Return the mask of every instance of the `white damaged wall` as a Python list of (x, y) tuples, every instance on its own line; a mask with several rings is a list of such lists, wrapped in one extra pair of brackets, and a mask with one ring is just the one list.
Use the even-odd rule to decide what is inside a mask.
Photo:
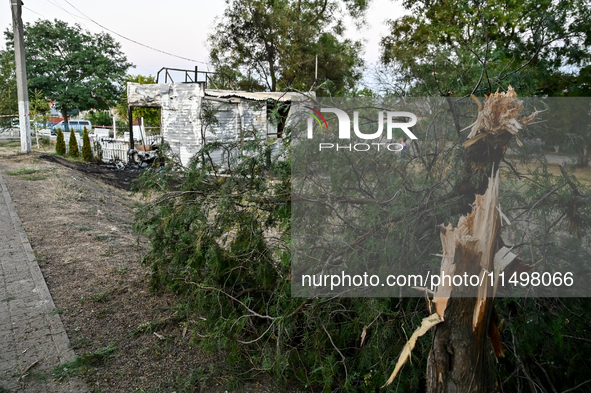
[(168, 89), (164, 88), (160, 88), (161, 102), (161, 127), (163, 139), (170, 144), (172, 151), (179, 156), (183, 165), (188, 165), (190, 159), (203, 143), (201, 132), (201, 126), (200, 115), (202, 102), (204, 94), (203, 84), (168, 84)]
[[(274, 128), (267, 119), (267, 98), (279, 101), (297, 101), (305, 99), (301, 95), (294, 93), (254, 93), (214, 90), (204, 90), (204, 83), (183, 83), (149, 84), (127, 83), (128, 101), (130, 106), (161, 107), (161, 131), (164, 140), (169, 143), (174, 154), (178, 155), (183, 165), (187, 166), (191, 158), (200, 148), (203, 144), (216, 141), (230, 141), (249, 138), (253, 129), (264, 137)], [(215, 112), (216, 124), (207, 124), (201, 121), (203, 111), (212, 108)], [(216, 158), (222, 160), (221, 154)]]

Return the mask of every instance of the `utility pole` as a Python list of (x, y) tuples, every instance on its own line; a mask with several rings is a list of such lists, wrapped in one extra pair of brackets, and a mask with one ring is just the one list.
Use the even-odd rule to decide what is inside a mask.
[(22, 0), (10, 0), (11, 5), (15, 55), (17, 84), (17, 91), (19, 114), (19, 118), (21, 142), (21, 153), (29, 153), (31, 149), (30, 120), (28, 92), (25, 53), (23, 35), (23, 28), (21, 16), (22, 14)]

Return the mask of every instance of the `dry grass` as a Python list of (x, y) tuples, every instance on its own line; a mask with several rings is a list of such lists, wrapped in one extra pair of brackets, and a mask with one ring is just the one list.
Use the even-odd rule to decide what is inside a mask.
[[(72, 346), (77, 355), (90, 354), (112, 347), (118, 348), (104, 365), (91, 368), (81, 376), (94, 391), (115, 392), (219, 392), (232, 391), (228, 385), (232, 379), (231, 370), (225, 365), (223, 354), (206, 354), (193, 345), (189, 333), (194, 327), (194, 321), (178, 319), (176, 311), (178, 300), (172, 293), (153, 294), (148, 285), (150, 271), (139, 263), (148, 244), (133, 231), (134, 207), (140, 200), (128, 192), (115, 188), (89, 176), (87, 164), (78, 163), (82, 171), (53, 162), (38, 159), (36, 154), (23, 155), (13, 152), (21, 146), (15, 141), (0, 149), (0, 168), (56, 305), (55, 313), (60, 315)], [(242, 384), (238, 392), (273, 392), (279, 390), (267, 379), (261, 383)], [(33, 182), (25, 178), (40, 174), (47, 177)], [(139, 326), (151, 326), (144, 332), (137, 331)]]
[[(567, 164), (566, 167), (568, 172), (582, 183), (587, 185), (591, 185), (591, 166), (589, 166), (582, 168)], [(531, 172), (537, 169), (541, 171), (542, 169), (542, 165), (537, 163), (533, 165), (533, 163), (529, 165), (519, 164), (514, 165), (515, 169), (522, 174), (532, 173)], [(549, 163), (547, 166), (547, 172), (555, 176), (562, 177), (559, 164)], [(508, 167), (504, 167), (508, 170)]]
[[(581, 168), (575, 167), (572, 174), (580, 181), (585, 184), (591, 185), (591, 166), (584, 167), (586, 168)], [(555, 164), (548, 164), (548, 172), (556, 176), (562, 176), (559, 167), (559, 165)]]

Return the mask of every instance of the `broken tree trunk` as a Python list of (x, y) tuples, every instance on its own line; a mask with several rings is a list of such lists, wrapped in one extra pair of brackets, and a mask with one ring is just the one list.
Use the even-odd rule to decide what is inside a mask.
[[(470, 206), (478, 194), (482, 195), (486, 191), (488, 177), (498, 169), (513, 136), (517, 136), (518, 132), (525, 126), (533, 121), (539, 112), (534, 113), (526, 118), (517, 119), (523, 109), (523, 102), (516, 99), (517, 96), (513, 88), (509, 86), (507, 93), (497, 93), (489, 95), (484, 106), (474, 97), (472, 98), (477, 102), (479, 112), (475, 122), (469, 126), (470, 132), (464, 145), (464, 152), (465, 164), (459, 180), (455, 185), (449, 197), (461, 197), (463, 204), (462, 215), (470, 212)], [(518, 145), (522, 143), (517, 139)]]
[[(498, 288), (490, 283), (502, 271), (525, 269), (518, 257), (503, 246), (499, 251), (498, 242), (503, 214), (498, 204), (499, 178), (498, 168), (513, 135), (534, 119), (538, 112), (521, 119), (517, 118), (523, 109), (523, 102), (517, 100), (514, 90), (509, 86), (508, 92), (491, 94), (487, 99), (484, 106), (476, 99), (479, 109), (478, 116), (465, 143), (465, 167), (454, 191), (467, 204), (462, 208), (466, 215), (461, 217), (456, 228), (451, 224), (441, 227), (441, 237), (443, 252), (439, 275), (440, 283), (433, 297), (436, 313), (423, 320), (422, 326), (415, 332), (403, 350), (395, 369), (385, 385), (390, 384), (407, 359), (417, 339), (435, 326), (434, 338), (427, 365), (427, 392), (432, 393), (488, 393), (494, 390), (493, 356), (503, 356), (493, 299)], [(454, 284), (454, 276), (463, 278), (463, 282)]]
[[(437, 314), (445, 321), (437, 325), (427, 367), (427, 391), (431, 393), (454, 392), (470, 393), (494, 391), (493, 354), (501, 357), (503, 353), (496, 323), (496, 314), (492, 302), (496, 289), (491, 286), (491, 272), (499, 274), (502, 263), (506, 266), (516, 258), (512, 253), (508, 258), (506, 249), (499, 252), (497, 245), (501, 226), (500, 211), (498, 207), (499, 165), (508, 147), (512, 136), (535, 118), (537, 112), (526, 118), (517, 119), (523, 109), (523, 102), (517, 100), (514, 91), (510, 86), (508, 92), (492, 94), (487, 99), (484, 107), (477, 101), (479, 108), (478, 117), (472, 125), (468, 140), (464, 145), (466, 162), (462, 180), (455, 191), (466, 200), (474, 202), (466, 207), (467, 215), (460, 218), (456, 229), (451, 224), (440, 229), (443, 248), (443, 256), (440, 275), (479, 276), (480, 286), (455, 286), (451, 283), (443, 282), (433, 297)], [(491, 348), (487, 335), (492, 343)]]
[[(492, 302), (493, 288), (490, 283), (489, 273), (494, 271), (494, 258), (497, 238), (501, 225), (498, 209), (498, 187), (499, 179), (498, 175), (488, 181), (488, 188), (484, 195), (477, 195), (472, 213), (460, 218), (457, 228), (450, 224), (446, 227), (441, 227), (441, 238), (443, 246), (443, 257), (440, 274), (443, 280), (433, 298), (437, 314), (445, 320), (436, 329), (433, 345), (428, 359), (427, 378), (428, 392), (489, 392), (494, 390), (494, 379), (492, 375), (492, 354), (487, 337), (492, 310)], [(454, 286), (451, 280), (445, 281), (445, 275), (449, 276), (478, 277), (480, 285), (466, 285)]]

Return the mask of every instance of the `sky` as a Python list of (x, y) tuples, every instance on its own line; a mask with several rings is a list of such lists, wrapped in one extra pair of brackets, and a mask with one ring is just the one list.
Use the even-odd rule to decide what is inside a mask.
[[(118, 41), (127, 57), (136, 67), (130, 70), (130, 74), (155, 75), (163, 67), (186, 69), (193, 69), (196, 65), (201, 70), (208, 70), (208, 56), (207, 37), (215, 28), (215, 18), (222, 15), (225, 7), (225, 0), (180, 0), (165, 2), (158, 2), (151, 0), (103, 0), (99, 1), (77, 0), (24, 0), (22, 19), (24, 23), (32, 23), (39, 19), (59, 19), (72, 24), (78, 23), (85, 29), (95, 33), (106, 31)], [(366, 40), (364, 57), (368, 64), (377, 62), (379, 58), (379, 38), (387, 33), (387, 28), (383, 22), (387, 19), (395, 19), (403, 15), (403, 8), (400, 0), (373, 0), (367, 15), (368, 25), (359, 31), (350, 22), (346, 37)], [(4, 9), (0, 14), (0, 28), (3, 32), (11, 27), (10, 2), (5, 0)], [(179, 56), (171, 56), (145, 47), (132, 42), (127, 39)], [(0, 40), (0, 48), (5, 49), (5, 39), (2, 33)]]

